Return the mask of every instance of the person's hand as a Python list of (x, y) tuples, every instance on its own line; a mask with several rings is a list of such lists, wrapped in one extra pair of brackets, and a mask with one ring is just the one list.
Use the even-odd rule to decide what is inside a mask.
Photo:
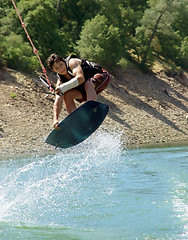
[(63, 94), (59, 88), (58, 87), (55, 89), (55, 93), (60, 96), (63, 96)]
[(53, 124), (53, 128), (56, 129), (56, 130), (60, 128), (58, 125), (59, 121), (58, 120), (54, 120)]

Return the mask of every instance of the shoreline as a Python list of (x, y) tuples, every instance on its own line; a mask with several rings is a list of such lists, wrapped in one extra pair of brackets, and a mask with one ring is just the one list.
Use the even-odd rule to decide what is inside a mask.
[[(50, 155), (56, 155), (56, 154), (74, 150), (74, 147), (63, 149), (59, 149), (52, 146), (46, 145), (47, 147), (49, 146), (49, 148), (42, 148), (40, 150), (36, 151), (30, 150), (24, 151), (24, 150), (20, 148), (20, 152), (13, 152), (9, 151), (5, 153), (7, 154), (2, 154), (0, 157), (0, 161), (9, 160), (14, 160), (23, 158), (32, 157), (34, 158), (38, 156), (42, 156), (46, 157)], [(121, 140), (122, 146), (121, 144), (122, 151), (140, 149), (154, 149), (180, 147), (188, 147), (188, 141), (176, 141), (161, 143), (156, 143), (136, 144), (128, 145), (124, 142), (123, 144)], [(79, 144), (75, 146), (75, 147), (79, 146)]]
[(134, 145), (130, 146), (127, 146), (128, 149), (133, 149), (140, 148), (138, 149), (144, 148), (142, 149), (153, 148), (165, 148), (178, 147), (178, 146), (182, 147), (186, 146), (184, 147), (188, 147), (188, 141), (171, 141), (173, 142), (157, 143), (153, 143), (139, 144), (135, 146)]

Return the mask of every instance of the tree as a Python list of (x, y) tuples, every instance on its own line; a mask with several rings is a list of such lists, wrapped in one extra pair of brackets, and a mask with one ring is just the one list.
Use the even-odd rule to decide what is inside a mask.
[[(152, 44), (153, 40), (157, 38), (161, 34), (172, 37), (172, 34), (175, 38), (175, 34), (172, 28), (172, 23), (175, 17), (175, 14), (179, 1), (173, 0), (150, 0), (149, 3), (150, 8), (146, 10), (141, 21), (141, 26), (136, 29), (136, 38), (140, 39), (139, 44), (141, 45), (136, 47), (141, 49), (137, 50), (140, 54), (141, 60), (142, 65), (144, 66), (149, 63), (152, 63), (153, 49)], [(179, 0), (182, 1), (184, 0)]]
[(56, 9), (56, 13), (58, 13), (60, 9), (61, 4), (61, 0), (58, 0), (57, 6)]
[(77, 40), (77, 45), (76, 49), (80, 54), (83, 58), (85, 58), (89, 60), (95, 61), (106, 66), (116, 64), (120, 57), (122, 48), (121, 47), (120, 37), (118, 28), (108, 24), (107, 18), (103, 15), (98, 15), (94, 18), (86, 21), (82, 29), (80, 36), (80, 40), (78, 42)]
[(37, 60), (36, 56), (32, 55), (31, 56), (32, 49), (29, 43), (23, 41), (22, 35), (18, 35), (14, 33), (12, 33), (8, 36), (4, 37), (3, 41), (1, 42), (2, 56), (1, 56), (3, 61), (5, 61), (5, 65), (8, 67), (17, 69), (23, 71), (27, 72), (29, 71), (33, 71), (40, 66), (38, 61)]
[(175, 32), (179, 32), (178, 33), (182, 38), (186, 38), (184, 37), (188, 36), (188, 0), (179, 0), (175, 10), (175, 15), (174, 19), (172, 23), (172, 27)]
[[(133, 58), (137, 57), (137, 61), (143, 66), (150, 66), (154, 60), (156, 54), (161, 54), (164, 58), (169, 59), (182, 66), (186, 67), (187, 55), (186, 51), (188, 30), (188, 0), (142, 0), (138, 1), (134, 0), (74, 0), (70, 1), (66, 0), (15, 0), (19, 11), (25, 23), (32, 40), (40, 55), (44, 62), (50, 53), (55, 52), (63, 56), (75, 51), (79, 53), (84, 57), (101, 63), (106, 65), (112, 65), (118, 62), (122, 57), (127, 58)], [(23, 59), (24, 63), (30, 64), (24, 57), (30, 59), (34, 55), (32, 49), (29, 56), (28, 47), (28, 39), (20, 23), (20, 21), (10, 1), (1, 1), (0, 6), (0, 30), (1, 34), (0, 39), (0, 60), (5, 63), (11, 62), (11, 66), (16, 65), (18, 57)], [(11, 44), (19, 48), (18, 41), (21, 43), (20, 50), (13, 51)], [(26, 54), (24, 54), (24, 47)], [(9, 46), (6, 42), (9, 42)]]
[[(67, 49), (67, 44), (64, 40), (63, 36), (58, 32), (58, 26), (56, 14), (54, 9), (50, 2), (47, 0), (32, 0), (34, 1), (28, 0), (21, 0), (18, 6), (22, 11), (25, 18), (25, 21), (28, 27), (29, 35), (30, 33), (31, 37), (35, 42), (37, 48), (42, 54), (42, 59), (46, 59), (49, 55), (51, 52), (55, 52), (57, 51), (61, 54), (65, 54)], [(22, 36), (24, 34), (23, 30), (22, 32)]]
[(81, 31), (82, 26), (83, 26), (85, 21), (94, 17), (98, 13), (100, 9), (100, 5), (97, 2), (97, 0), (74, 0), (70, 1), (64, 0), (58, 0), (60, 4), (57, 6), (55, 5), (57, 15), (58, 23), (58, 27), (59, 31), (63, 36), (65, 40), (68, 44), (68, 50), (66, 50), (70, 52), (74, 51), (74, 47), (76, 42), (79, 38), (79, 35)]
[(182, 66), (185, 67), (185, 68), (188, 72), (188, 36), (186, 37), (182, 40), (180, 51), (181, 55)]
[[(56, 15), (52, 5), (48, 0), (20, 0), (17, 6), (23, 20), (24, 21), (30, 36), (41, 57), (42, 61), (46, 61), (47, 57), (53, 52), (57, 51), (62, 55), (66, 53), (67, 49), (67, 42), (65, 42), (63, 37), (58, 31), (58, 27)], [(23, 40), (21, 44), (28, 43), (27, 37), (22, 27), (19, 19), (14, 9), (13, 8), (8, 11), (8, 15), (1, 19), (1, 25), (2, 25), (0, 29), (3, 35), (4, 40), (2, 39), (3, 43), (10, 35), (10, 40), (13, 36), (12, 33), (14, 33), (18, 36), (21, 36)], [(24, 52), (18, 51), (16, 55), (11, 55), (16, 57), (20, 52), (20, 58), (24, 58)], [(28, 56), (26, 57), (30, 57), (34, 56), (32, 50)], [(4, 53), (5, 59), (6, 61), (10, 61), (10, 57), (6, 59), (7, 55)], [(11, 66), (15, 62), (17, 61), (11, 61)], [(7, 48), (12, 47), (7, 45), (6, 45)]]

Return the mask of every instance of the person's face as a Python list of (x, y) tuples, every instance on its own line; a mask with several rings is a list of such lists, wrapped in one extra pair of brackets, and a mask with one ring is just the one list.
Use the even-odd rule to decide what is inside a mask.
[(55, 62), (53, 66), (53, 70), (59, 74), (63, 75), (67, 73), (66, 65), (65, 62), (61, 61), (57, 61), (59, 62)]

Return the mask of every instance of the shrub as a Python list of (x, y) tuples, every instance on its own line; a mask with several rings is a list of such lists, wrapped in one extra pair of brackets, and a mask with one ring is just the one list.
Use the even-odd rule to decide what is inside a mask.
[(81, 32), (80, 36), (80, 40), (77, 41), (77, 45), (76, 49), (80, 52), (81, 57), (85, 58), (89, 60), (92, 60), (104, 65), (108, 65), (113, 66), (111, 65), (116, 64), (120, 57), (121, 53), (121, 44), (120, 40), (119, 29), (118, 28), (113, 26), (114, 25), (108, 25), (108, 21), (106, 17), (103, 15), (97, 15), (96, 17), (91, 20), (87, 20), (84, 25)]

